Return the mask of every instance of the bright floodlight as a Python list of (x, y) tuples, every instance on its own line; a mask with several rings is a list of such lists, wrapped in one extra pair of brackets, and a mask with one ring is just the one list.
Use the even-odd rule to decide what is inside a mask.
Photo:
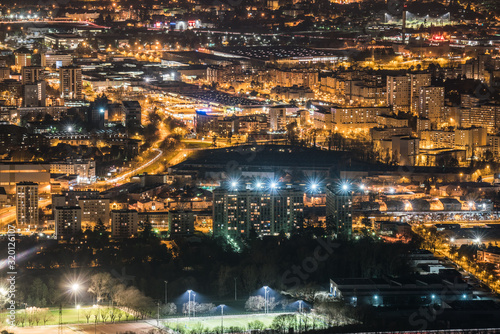
[(349, 189), (349, 185), (347, 183), (343, 183), (345, 184), (342, 184), (342, 189), (343, 191), (347, 191)]
[(316, 190), (318, 186), (318, 184), (316, 183), (312, 183), (310, 187), (311, 187), (312, 190)]
[(100, 113), (104, 113), (105, 111), (102, 107), (100, 110)]
[(68, 132), (72, 132), (73, 131), (73, 127), (72, 126), (68, 126), (67, 128)]
[(432, 299), (435, 299), (436, 296), (433, 294), (431, 296)]
[(188, 293), (192, 293), (192, 290), (187, 290)]
[(476, 243), (481, 243), (481, 240), (478, 236), (475, 240)]
[(365, 186), (366, 185), (362, 184), (359, 186), (360, 190), (365, 190)]
[(262, 287), (266, 290), (270, 288), (267, 286)]
[(234, 188), (238, 187), (237, 186), (237, 182), (236, 181), (232, 181), (231, 183), (231, 187)]
[(274, 182), (271, 182), (270, 187), (273, 189), (275, 189), (277, 186), (278, 185)]
[(261, 188), (262, 187), (262, 183), (261, 182), (257, 182), (256, 185), (257, 188)]
[(78, 283), (74, 283), (72, 286), (72, 290), (76, 292), (78, 289), (79, 291), (79, 287), (80, 287)]

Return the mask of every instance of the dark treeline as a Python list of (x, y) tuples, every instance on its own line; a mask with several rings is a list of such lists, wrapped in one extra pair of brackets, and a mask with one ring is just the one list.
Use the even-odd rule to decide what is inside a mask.
[[(127, 275), (127, 284), (136, 286), (147, 296), (161, 300), (164, 295), (164, 280), (168, 281), (169, 294), (172, 302), (189, 288), (207, 296), (222, 300), (233, 295), (236, 282), (239, 298), (247, 298), (265, 284), (276, 290), (282, 290), (307, 286), (326, 290), (330, 278), (349, 277), (381, 277), (385, 275), (401, 275), (409, 271), (406, 255), (415, 245), (383, 243), (368, 237), (350, 241), (321, 239), (310, 233), (302, 232), (289, 238), (283, 237), (251, 238), (243, 242), (239, 253), (224, 241), (201, 235), (168, 241), (161, 240), (147, 227), (138, 238), (112, 241), (106, 232), (87, 230), (79, 236), (68, 242), (64, 243), (37, 237), (21, 238), (18, 242), (18, 261), (18, 300), (42, 306), (51, 306), (63, 302), (70, 302), (71, 295), (67, 293), (67, 284), (76, 278), (84, 283), (92, 275), (99, 272), (107, 272), (120, 279)], [(1, 247), (5, 248), (7, 243), (2, 243)]]

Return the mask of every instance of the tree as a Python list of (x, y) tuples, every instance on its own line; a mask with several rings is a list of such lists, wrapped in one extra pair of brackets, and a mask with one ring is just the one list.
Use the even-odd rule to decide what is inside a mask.
[(104, 324), (108, 318), (110, 314), (109, 312), (110, 312), (108, 308), (104, 309), (100, 312), (101, 318), (103, 322)]
[(44, 325), (45, 325), (54, 318), (53, 314), (48, 310), (50, 309), (43, 309), (43, 311), (41, 313), (41, 318), (42, 320)]
[(297, 320), (295, 315), (293, 314), (281, 314), (283, 315), (279, 315), (274, 318), (271, 327), (275, 330), (280, 331), (284, 334), (289, 328), (293, 328), (295, 329), (297, 325)]
[(92, 276), (90, 280), (90, 285), (88, 291), (96, 296), (97, 304), (109, 296), (111, 289), (115, 282), (115, 281), (109, 273), (99, 273)]
[(90, 308), (84, 308), (82, 312), (87, 321), (88, 324), (90, 319), (90, 318), (92, 315), (92, 309)]
[(119, 309), (116, 309), (115, 312), (116, 316), (118, 319), (119, 322), (124, 315), (124, 312)]
[(257, 320), (249, 322), (247, 326), (250, 331), (255, 330), (260, 332), (261, 331), (265, 328), (265, 324), (262, 321)]
[[(265, 299), (263, 296), (257, 295), (259, 296), (252, 296), (246, 301), (245, 305), (245, 309), (248, 311), (257, 311), (264, 310), (265, 306), (266, 306)], [(274, 297), (268, 297), (268, 301), (267, 305), (269, 310), (273, 310), (277, 305), (278, 304), (275, 299)]]
[(177, 306), (173, 303), (169, 303), (165, 305), (164, 304), (162, 311), (163, 314), (168, 315), (172, 315), (177, 313)]

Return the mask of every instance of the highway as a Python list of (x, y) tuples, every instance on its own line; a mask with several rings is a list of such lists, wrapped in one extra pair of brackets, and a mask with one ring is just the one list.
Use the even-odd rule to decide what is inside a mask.
[(162, 150), (156, 148), (152, 150), (158, 153), (150, 160), (138, 167), (119, 176), (109, 180), (104, 181), (105, 183), (110, 184), (114, 184), (126, 179), (127, 179), (134, 175), (138, 173), (142, 170), (148, 167), (160, 159), (163, 154)]

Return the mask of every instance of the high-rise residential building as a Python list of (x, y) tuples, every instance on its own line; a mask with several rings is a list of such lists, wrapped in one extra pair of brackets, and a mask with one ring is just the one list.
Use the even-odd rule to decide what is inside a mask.
[(287, 106), (273, 106), (269, 108), (269, 114), (270, 126), (271, 130), (275, 131), (280, 130), (284, 130), (286, 126), (287, 116)]
[(119, 238), (125, 238), (132, 237), (137, 235), (139, 218), (137, 210), (113, 210), (111, 213), (111, 219), (112, 237)]
[(46, 104), (46, 85), (45, 81), (39, 81), (39, 82), (28, 84), (23, 85), (23, 107), (44, 107)]
[(392, 155), (393, 159), (400, 165), (404, 166), (409, 165), (415, 165), (419, 152), (419, 139), (408, 136), (394, 136), (391, 138), (392, 144)]
[(486, 128), (489, 133), (496, 133), (500, 125), (500, 104), (488, 103), (474, 106), (469, 109), (462, 109), (460, 123), (462, 127), (479, 127)]
[(128, 126), (134, 126), (132, 125), (140, 126), (142, 123), (141, 115), (141, 111), (142, 111), (140, 103), (137, 101), (122, 101), (125, 113), (125, 124)]
[(431, 74), (424, 72), (417, 72), (413, 73), (410, 73), (406, 75), (387, 76), (386, 89), (387, 104), (393, 107), (395, 111), (412, 112), (417, 114), (419, 102), (420, 88), (423, 87), (430, 86), (431, 82)]
[(193, 211), (175, 210), (170, 210), (168, 214), (168, 222), (169, 230), (171, 235), (180, 234), (191, 234), (194, 232), (194, 228), (195, 216)]
[(105, 226), (109, 226), (110, 222), (110, 200), (106, 198), (82, 198), (78, 200), (78, 205), (82, 210), (82, 222), (85, 223), (95, 224), (100, 220)]
[(21, 68), (22, 84), (24, 85), (29, 84), (33, 84), (44, 80), (44, 71), (42, 67), (40, 66), (25, 66)]
[(338, 184), (331, 184), (326, 187), (326, 223), (328, 232), (340, 236), (350, 238), (352, 234), (352, 220), (353, 186), (347, 182), (341, 182)]
[(82, 72), (81, 67), (73, 66), (59, 67), (60, 85), (61, 97), (66, 99), (73, 100), (82, 100), (83, 96), (82, 89), (83, 91)]
[(486, 128), (471, 127), (469, 128), (459, 128), (455, 129), (455, 148), (465, 150), (467, 158), (473, 157), (471, 155), (477, 154), (477, 150), (488, 145), (488, 141), (487, 130)]
[(419, 117), (429, 119), (431, 123), (437, 125), (440, 121), (441, 117), (444, 107), (444, 87), (430, 87), (426, 86), (420, 88), (418, 109)]
[(387, 104), (393, 107), (395, 111), (402, 111), (406, 112), (410, 111), (411, 93), (411, 78), (406, 75), (400, 75), (398, 76), (387, 76), (387, 87), (386, 92)]
[(27, 226), (31, 228), (36, 228), (39, 222), (39, 213), (38, 211), (39, 207), (38, 184), (31, 182), (20, 182), (16, 184), (16, 217), (17, 225), (23, 227)]
[(302, 225), (304, 202), (303, 204), (304, 191), (297, 188), (288, 188), (274, 182), (258, 182), (250, 186), (243, 184), (237, 185), (234, 181), (214, 190), (213, 213), (213, 230), (215, 236), (248, 237), (252, 230), (259, 235), (277, 235), (281, 233), (290, 233)]
[(415, 114), (418, 112), (419, 101), (420, 91), (421, 87), (427, 87), (431, 85), (431, 74), (427, 72), (416, 72), (412, 73), (409, 73), (411, 90), (410, 88), (410, 104), (411, 108), (410, 111)]
[(82, 213), (82, 209), (77, 206), (60, 206), (54, 208), (55, 230), (55, 234), (58, 239), (67, 239), (81, 232)]

